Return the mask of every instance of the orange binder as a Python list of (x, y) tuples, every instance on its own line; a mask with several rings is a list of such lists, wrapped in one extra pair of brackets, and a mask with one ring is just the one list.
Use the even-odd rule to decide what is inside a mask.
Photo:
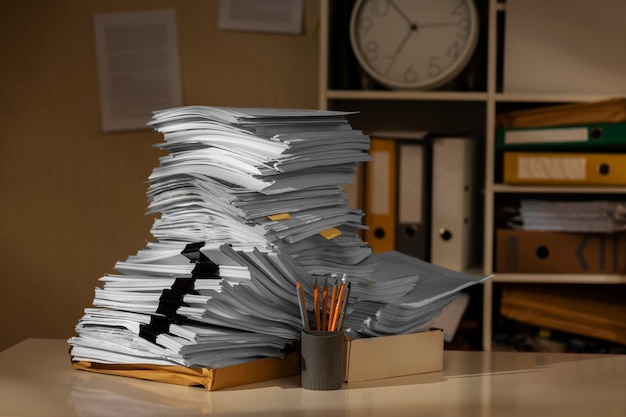
[(626, 185), (626, 154), (606, 153), (572, 153), (550, 152), (504, 152), (503, 167), (503, 182), (514, 184), (548, 184), (571, 185)]
[(395, 249), (396, 233), (396, 172), (397, 160), (396, 141), (392, 139), (372, 138), (369, 153), (372, 159), (365, 164), (365, 224), (370, 228), (364, 232), (364, 240), (369, 243), (374, 253), (386, 252)]

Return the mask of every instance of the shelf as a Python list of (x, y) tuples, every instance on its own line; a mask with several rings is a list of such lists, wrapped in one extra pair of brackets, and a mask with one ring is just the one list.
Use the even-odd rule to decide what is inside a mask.
[(621, 194), (626, 193), (626, 187), (592, 186), (547, 186), (541, 185), (539, 186), (531, 185), (492, 184), (492, 191), (496, 193), (515, 193), (558, 194)]
[(463, 92), (441, 91), (400, 91), (378, 90), (328, 90), (326, 93), (326, 99), (361, 100), (378, 100), (382, 101), (389, 100), (406, 100), (417, 101), (421, 100), (434, 101), (485, 101), (487, 97), (487, 93), (483, 92)]
[(626, 284), (626, 275), (606, 274), (553, 274), (521, 273), (496, 273), (491, 281), (499, 283), (556, 283), (579, 284)]
[[(480, 234), (475, 241), (482, 249), (482, 259), (477, 261), (483, 263), (464, 272), (474, 275), (491, 274), (494, 265), (496, 216), (495, 210), (508, 200), (529, 195), (553, 197), (591, 199), (597, 197), (605, 199), (626, 195), (626, 186), (584, 186), (503, 184), (499, 172), (502, 168), (502, 153), (496, 144), (496, 125), (499, 113), (557, 104), (605, 100), (614, 97), (604, 94), (499, 92), (498, 87), (502, 84), (504, 20), (506, 13), (506, 3), (500, 0), (487, 0), (483, 3), (489, 7), (483, 42), (484, 53), (477, 69), (485, 73), (477, 78), (479, 91), (358, 90), (358, 83), (331, 83), (330, 72), (334, 69), (328, 57), (342, 45), (331, 42), (328, 33), (330, 27), (328, 17), (330, 0), (321, 0), (320, 49), (320, 107), (326, 109), (358, 111), (359, 115), (354, 117), (353, 124), (365, 132), (392, 131), (471, 132), (479, 141), (481, 156), (478, 165), (482, 168), (480, 182), (484, 186), (481, 205), (483, 215)], [(494, 313), (494, 284), (509, 283), (562, 284), (567, 292), (566, 284), (626, 284), (626, 275), (601, 274), (495, 273), (493, 278), (485, 282), (483, 287), (481, 327), (483, 349), (491, 350)], [(351, 189), (357, 197), (353, 201), (363, 201), (357, 186)], [(339, 89), (344, 86), (351, 89)]]
[(589, 101), (595, 101), (607, 99), (612, 97), (605, 95), (581, 94), (549, 94), (527, 93), (508, 93), (496, 93), (494, 97), (494, 101), (503, 103), (508, 102), (547, 103), (563, 103)]
[(480, 91), (475, 92), (455, 91), (419, 91), (397, 90), (327, 90), (325, 93), (327, 99), (364, 100), (418, 100), (441, 101), (488, 101), (492, 100), (497, 103), (512, 103), (516, 102), (525, 103), (561, 103), (604, 100), (612, 97), (606, 95), (576, 94), (545, 94), (523, 93), (500, 93), (492, 94)]

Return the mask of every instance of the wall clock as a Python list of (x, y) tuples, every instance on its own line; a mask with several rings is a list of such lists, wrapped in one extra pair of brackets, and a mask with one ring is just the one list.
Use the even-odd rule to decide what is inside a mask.
[(473, 0), (358, 0), (351, 14), (350, 27), (350, 39), (352, 48), (362, 68), (372, 77), (386, 87), (394, 89), (433, 89), (441, 86), (452, 80), (463, 70), (470, 60), (476, 47), (479, 31), (479, 20)]

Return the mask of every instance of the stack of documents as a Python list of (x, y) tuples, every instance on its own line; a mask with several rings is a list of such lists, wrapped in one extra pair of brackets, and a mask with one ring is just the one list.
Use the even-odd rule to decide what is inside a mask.
[(149, 213), (162, 213), (154, 222), (151, 232), (157, 240), (114, 266), (118, 274), (107, 274), (101, 278), (104, 287), (96, 289), (92, 308), (87, 309), (77, 326), (78, 337), (70, 339), (74, 358), (95, 362), (177, 364), (186, 366), (221, 367), (258, 358), (283, 356), (285, 347), (299, 337), (301, 325), (295, 290), (296, 280), (303, 280), (312, 285), (311, 276), (346, 272), (355, 283), (370, 277), (375, 265), (368, 260), (371, 250), (356, 233), (362, 228), (362, 211), (348, 208), (346, 195), (338, 184), (351, 182), (358, 164), (368, 160), (369, 137), (348, 125), (346, 112), (304, 110), (225, 108), (192, 106), (156, 111), (150, 124), (165, 137), (158, 147), (168, 152), (149, 176)]
[[(344, 327), (354, 337), (414, 332), (425, 328), (462, 288), (481, 281), (394, 252), (373, 257), (371, 248), (359, 238), (364, 213), (348, 207), (346, 195), (339, 185), (352, 181), (357, 164), (368, 161), (369, 137), (350, 126), (345, 117), (352, 113), (329, 111), (189, 106), (155, 112), (150, 125), (165, 137), (158, 147), (169, 152), (151, 174), (148, 191), (149, 213), (160, 213), (151, 230), (155, 241), (114, 266), (117, 273), (103, 275), (92, 304), (76, 326), (77, 336), (69, 339), (73, 360), (111, 364), (152, 364), (220, 368), (264, 357), (282, 357), (289, 345), (299, 337), (302, 325), (295, 284), (300, 282), (309, 296), (320, 279), (346, 274), (352, 286)], [(312, 314), (313, 298), (306, 299), (307, 311)]]
[(584, 201), (548, 201), (529, 199), (522, 199), (520, 203), (519, 215), (512, 220), (509, 225), (513, 228), (527, 230), (534, 230), (583, 233), (611, 233), (626, 230), (626, 202), (600, 200)]
[[(372, 337), (399, 334), (413, 333), (426, 330), (431, 327), (444, 308), (457, 298), (462, 290), (491, 278), (491, 276), (475, 276), (451, 270), (396, 251), (391, 251), (373, 255), (371, 259), (376, 262), (377, 267), (369, 287), (365, 284), (368, 296), (354, 300), (349, 306), (344, 325), (347, 334), (352, 338)], [(403, 281), (412, 278), (412, 282)]]

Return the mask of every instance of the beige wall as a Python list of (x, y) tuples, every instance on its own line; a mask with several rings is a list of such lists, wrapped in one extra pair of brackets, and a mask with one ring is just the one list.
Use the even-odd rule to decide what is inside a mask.
[(218, 0), (28, 0), (0, 1), (0, 350), (28, 337), (69, 338), (84, 308), (91, 305), (99, 276), (112, 271), (114, 263), (142, 249), (150, 236), (152, 218), (145, 216), (147, 177), (158, 162), (159, 152), (151, 145), (162, 140), (159, 133), (148, 131), (105, 134), (99, 130), (99, 104), (93, 30), (93, 13), (175, 8), (177, 12), (184, 104), (313, 108), (317, 106), (318, 48), (317, 36), (318, 0), (306, 0), (304, 34), (300, 36), (217, 31)]

